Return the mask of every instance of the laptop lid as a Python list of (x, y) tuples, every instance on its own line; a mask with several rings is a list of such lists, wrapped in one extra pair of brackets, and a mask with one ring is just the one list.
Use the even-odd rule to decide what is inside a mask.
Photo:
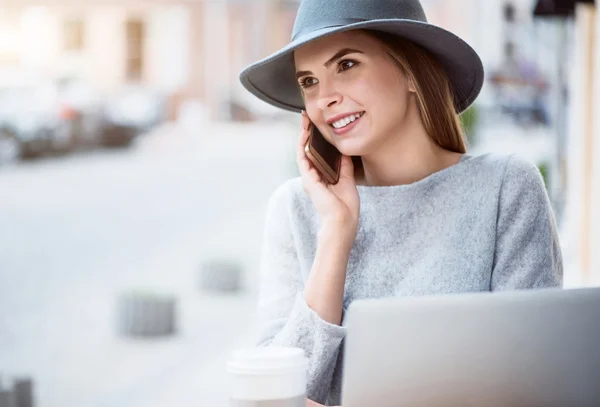
[(345, 345), (342, 402), (343, 407), (391, 406), (432, 407), (442, 406), (531, 407), (600, 406), (600, 288), (588, 288), (572, 290), (551, 289), (489, 293), (457, 294), (425, 297), (355, 301), (348, 310), (347, 321), (348, 332)]

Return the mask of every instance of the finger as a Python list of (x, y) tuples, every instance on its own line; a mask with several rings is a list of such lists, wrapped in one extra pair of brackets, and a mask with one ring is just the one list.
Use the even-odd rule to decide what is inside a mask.
[(325, 181), (315, 167), (314, 168), (307, 158), (306, 161), (311, 168), (306, 168), (301, 171), (301, 175), (303, 187), (305, 191), (311, 198), (315, 198), (324, 194), (328, 194), (327, 186)]
[(305, 168), (310, 168), (309, 162), (303, 147), (302, 146), (298, 146), (296, 153), (296, 162), (301, 172)]
[(302, 158), (297, 163), (300, 174), (301, 177), (305, 178), (309, 173), (311, 169), (313, 169), (312, 165), (308, 159), (306, 158)]
[(302, 119), (301, 133), (297, 147), (296, 154), (296, 161), (301, 175), (303, 175), (313, 167), (306, 155), (305, 150), (306, 145), (309, 134), (310, 122), (307, 117), (304, 112)]
[(302, 174), (307, 171), (312, 167), (309, 160), (308, 159), (305, 152), (304, 147), (299, 145), (296, 152), (296, 161), (301, 174)]
[(306, 113), (303, 113), (301, 120), (301, 132), (300, 136), (299, 143), (303, 148), (306, 143), (310, 134), (310, 129), (312, 124)]
[(307, 119), (303, 116), (302, 119), (300, 131), (300, 136), (298, 140), (297, 149), (297, 158), (303, 157), (305, 156), (304, 149), (309, 136), (309, 131), (310, 121), (306, 122)]
[(303, 179), (304, 188), (313, 201), (317, 200), (322, 201), (323, 199), (327, 199), (327, 196), (331, 195), (326, 182), (315, 168), (311, 168), (307, 174)]
[(326, 192), (326, 183), (319, 173), (307, 157), (305, 150), (306, 144), (310, 134), (310, 130), (313, 125), (305, 111), (302, 112), (301, 134), (297, 148), (297, 154), (296, 159), (305, 191), (311, 196), (316, 193), (322, 193)]
[(308, 179), (314, 183), (317, 183), (322, 182), (322, 179), (320, 175), (316, 169), (315, 168), (311, 168), (308, 172)]

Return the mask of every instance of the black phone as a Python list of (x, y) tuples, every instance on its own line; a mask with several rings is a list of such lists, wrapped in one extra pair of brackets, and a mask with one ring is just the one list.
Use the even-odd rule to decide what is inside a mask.
[(310, 134), (305, 148), (305, 152), (308, 158), (326, 181), (331, 184), (336, 184), (339, 180), (342, 155), (336, 147), (327, 141), (315, 125), (311, 123), (310, 126)]

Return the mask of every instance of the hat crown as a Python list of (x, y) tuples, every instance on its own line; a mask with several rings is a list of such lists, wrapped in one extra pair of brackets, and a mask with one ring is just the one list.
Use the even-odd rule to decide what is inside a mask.
[(292, 39), (305, 34), (322, 28), (348, 24), (363, 21), (382, 19), (403, 19), (427, 22), (426, 16), (419, 0), (302, 0), (297, 13), (292, 33)]

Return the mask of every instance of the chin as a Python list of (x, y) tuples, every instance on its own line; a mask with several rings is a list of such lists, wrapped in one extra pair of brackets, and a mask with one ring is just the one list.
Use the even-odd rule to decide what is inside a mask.
[(365, 141), (357, 138), (351, 138), (353, 139), (337, 140), (336, 146), (339, 151), (344, 155), (349, 156), (361, 156), (365, 154), (367, 150), (364, 142)]

